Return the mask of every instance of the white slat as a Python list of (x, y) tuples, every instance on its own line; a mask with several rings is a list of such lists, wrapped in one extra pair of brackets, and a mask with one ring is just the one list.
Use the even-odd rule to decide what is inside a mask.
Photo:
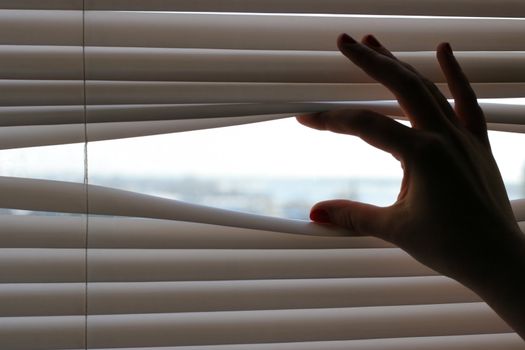
[(89, 248), (96, 248), (173, 249), (304, 249), (343, 248), (371, 248), (392, 247), (392, 245), (376, 238), (370, 237), (327, 237), (286, 234), (275, 232), (178, 221), (119, 217), (99, 217), (90, 217)]
[[(445, 349), (450, 350), (523, 350), (523, 341), (516, 333), (501, 333), (499, 334), (479, 334), (451, 336), (417, 337), (405, 338), (401, 337), (391, 338), (327, 341), (298, 342), (251, 344), (237, 344), (192, 346), (150, 347), (117, 348), (120, 350), (441, 350)], [(116, 348), (106, 348), (98, 350), (108, 350)]]
[(39, 316), (37, 317), (0, 317), (0, 343), (3, 349), (16, 350), (44, 350), (76, 348), (85, 348), (85, 316)]
[[(87, 107), (88, 124), (86, 133), (79, 118), (83, 120), (83, 107), (75, 106), (48, 106), (0, 107), (0, 123), (10, 127), (0, 129), (0, 149), (18, 148), (83, 142), (86, 134), (90, 142), (95, 141), (144, 136), (237, 125), (289, 117), (293, 114), (308, 113), (336, 108), (361, 108), (370, 109), (402, 119), (402, 112), (394, 101), (370, 101), (372, 102), (257, 104), (170, 105), (107, 105)], [(524, 106), (514, 105), (482, 103), (489, 129), (522, 132), (524, 115)], [(252, 113), (273, 113), (280, 110), (287, 113), (258, 115)], [(119, 120), (122, 122), (111, 122), (111, 120)], [(229, 113), (232, 117), (223, 117)], [(207, 115), (211, 118), (201, 118)], [(492, 121), (499, 121), (495, 125)]]
[[(346, 230), (314, 224), (307, 221), (284, 219), (244, 213), (192, 204), (133, 192), (114, 189), (100, 186), (88, 185), (89, 195), (89, 213), (93, 215), (114, 215), (132, 217), (144, 217), (194, 222), (203, 222), (225, 226), (300, 234), (326, 236), (349, 235)], [(0, 177), (0, 189), (3, 194), (0, 198), (0, 207), (15, 209), (83, 214), (87, 212), (85, 196), (86, 186), (80, 183), (9, 177)]]
[(54, 249), (22, 248), (0, 248), (0, 283), (9, 283), (72, 282), (80, 282), (85, 281), (85, 249)]
[(428, 304), (470, 302), (480, 301), (479, 297), (458, 283), (442, 276), (426, 276), (424, 277), (393, 277), (337, 279), (324, 278), (316, 279), (207, 281), (171, 282), (101, 282), (89, 284), (89, 314), (117, 314), (227, 311), (240, 310), (295, 309), (375, 306)]
[(498, 17), (525, 17), (525, 4), (519, 0), (477, 0), (474, 7), (471, 0), (400, 0), (396, 1), (388, 0), (325, 0), (321, 1), (311, 0), (246, 0), (242, 1), (234, 0), (179, 0), (175, 1), (155, 0), (86, 0), (87, 9), (100, 10), (168, 11), (236, 12), (301, 13), (326, 13), (393, 15), (421, 15), (444, 16), (475, 16)]
[[(87, 115), (87, 121), (90, 125), (94, 123), (154, 121), (167, 120), (198, 119), (224, 118), (226, 120), (233, 117), (243, 117), (249, 120), (247, 116), (270, 115), (290, 115), (319, 112), (338, 108), (361, 109), (370, 109), (383, 114), (399, 118), (404, 117), (404, 113), (395, 100), (383, 100), (381, 101), (314, 102), (259, 103), (202, 104), (130, 104), (108, 105), (86, 105)], [(0, 126), (13, 126), (61, 124), (84, 124), (84, 106), (78, 105), (70, 105), (68, 106), (14, 106), (0, 107)], [(525, 124), (525, 106), (517, 104), (508, 104), (479, 102), (489, 123)]]
[(52, 215), (48, 216), (40, 215), (0, 215), (0, 247), (5, 248), (81, 248), (85, 247), (85, 220), (82, 216), (64, 215)]
[(46, 1), (38, 0), (0, 0), (0, 9), (34, 9), (57, 10), (83, 10), (83, 0), (44, 0)]
[[(99, 47), (86, 47), (87, 80), (201, 81), (210, 82), (297, 82), (320, 83), (368, 83), (376, 82), (356, 66), (350, 63), (340, 52), (316, 51), (292, 51), (197, 49), (173, 48), (100, 47)], [(471, 82), (525, 82), (525, 73), (522, 68), (525, 64), (525, 52), (521, 51), (478, 52), (460, 51), (454, 53)], [(445, 82), (444, 77), (437, 62), (434, 52), (424, 51), (422, 52), (401, 52), (395, 53), (398, 58), (414, 66), (422, 75), (435, 82)], [(0, 49), (0, 62), (13, 63), (12, 58)], [(39, 69), (33, 74), (38, 77), (46, 73)], [(20, 52), (9, 52), (14, 57)], [(7, 73), (14, 74), (11, 69)], [(46, 53), (51, 56), (52, 51)]]
[[(386, 46), (395, 51), (433, 51), (439, 42), (449, 40), (453, 48), (460, 51), (519, 51), (525, 49), (521, 34), (525, 31), (525, 21), (513, 19), (479, 18), (451, 18), (445, 17), (419, 18), (354, 16), (328, 16), (233, 14), (97, 11), (86, 11), (86, 45), (91, 46), (157, 47), (281, 50), (336, 50), (336, 37), (343, 32), (349, 32), (357, 38), (372, 32), (379, 37)], [(473, 38), (483, 38), (483, 40), (473, 40)]]
[(83, 104), (84, 100), (84, 83), (80, 80), (9, 80), (5, 79), (0, 81), (0, 106), (31, 106), (40, 105), (44, 106), (65, 105), (76, 105)]
[(273, 279), (294, 278), (378, 277), (434, 275), (433, 271), (416, 261), (398, 248), (364, 248), (351, 250), (341, 249), (319, 250), (280, 249), (276, 250), (252, 249), (235, 250), (227, 249), (151, 249), (89, 249), (88, 254), (88, 277), (90, 282), (178, 281), (193, 280)]
[(352, 339), (474, 334), (510, 332), (509, 328), (485, 303), (469, 303), (465, 304), (453, 304), (323, 309), (295, 310), (229, 311), (164, 314), (100, 315), (88, 315), (88, 341), (91, 347), (97, 348), (120, 347), (137, 347), (205, 345), (334, 340), (348, 340)]
[[(87, 103), (95, 105), (136, 104), (176, 104), (199, 103), (270, 103), (322, 101), (389, 100), (394, 97), (384, 86), (375, 83), (365, 84), (317, 84), (295, 83), (257, 83), (183, 82), (103, 81), (86, 81)], [(82, 105), (84, 101), (83, 94), (84, 82), (79, 80), (0, 80), (0, 106), (31, 106)], [(525, 83), (475, 83), (472, 85), (479, 98), (520, 97), (525, 94)], [(450, 95), (445, 84), (437, 84), (446, 96)]]
[[(126, 191), (99, 186), (89, 185), (90, 200), (89, 214), (96, 215), (137, 217), (206, 223), (231, 227), (288, 233), (325, 236), (348, 236), (348, 231), (322, 225), (317, 225), (306, 221), (283, 219), (243, 213), (196, 205), (178, 201)], [(85, 192), (87, 187), (83, 184), (68, 182), (30, 179), (9, 177), (0, 177), (0, 189), (3, 194), (0, 198), (0, 207), (25, 210), (48, 211), (84, 214), (86, 210)], [(523, 211), (525, 200), (511, 202), (518, 221), (522, 221)]]
[[(276, 103), (293, 102), (322, 101), (388, 100), (394, 97), (384, 86), (376, 83), (362, 84), (322, 84), (290, 83), (253, 83), (191, 82), (97, 81), (87, 81), (87, 92), (88, 104), (102, 105), (107, 104), (153, 104), (204, 103)], [(520, 97), (525, 95), (525, 83), (473, 83), (472, 85), (479, 98), (485, 98)], [(60, 97), (55, 89), (66, 88), (63, 83), (53, 83), (48, 89), (42, 90), (49, 95), (49, 104), (74, 104), (74, 97)], [(34, 83), (25, 83), (19, 91), (10, 93), (27, 104), (44, 104), (42, 96), (24, 96), (20, 95), (22, 88), (30, 89)], [(446, 96), (451, 96), (445, 84), (436, 84)], [(0, 84), (0, 91), (7, 90), (8, 86), (14, 84), (6, 84), (4, 90)], [(40, 84), (37, 88), (44, 89)]]
[(15, 45), (0, 45), (0, 79), (37, 79), (78, 80), (83, 79), (83, 51), (81, 46), (61, 46)]
[(81, 283), (0, 283), (0, 317), (35, 316), (82, 315), (86, 313), (85, 305), (86, 307), (85, 293), (86, 283)]
[(64, 106), (7, 106), (0, 107), (0, 126), (19, 126), (38, 125), (84, 123), (84, 106), (78, 105)]
[(44, 45), (77, 46), (82, 45), (83, 41), (82, 11), (62, 10), (0, 10), (0, 45)]
[[(392, 245), (376, 238), (368, 237), (326, 237), (286, 234), (274, 232), (178, 221), (121, 217), (91, 216), (89, 220), (89, 248), (177, 249), (196, 248), (213, 249), (313, 249), (336, 248), (369, 248), (392, 247)], [(2, 227), (0, 234), (0, 245), (4, 248), (83, 248), (85, 244), (85, 218), (77, 215), (0, 215), (0, 223)]]

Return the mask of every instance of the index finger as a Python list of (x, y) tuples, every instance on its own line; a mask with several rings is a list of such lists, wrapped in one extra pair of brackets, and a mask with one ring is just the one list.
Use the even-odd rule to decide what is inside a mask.
[(346, 34), (342, 34), (338, 40), (338, 45), (341, 52), (370, 76), (388, 88), (396, 97), (401, 106), (407, 114), (407, 117), (416, 128), (431, 130), (442, 130), (447, 127), (447, 123), (438, 103), (421, 78), (416, 74), (405, 67), (401, 62), (381, 54), (362, 44), (356, 41)]

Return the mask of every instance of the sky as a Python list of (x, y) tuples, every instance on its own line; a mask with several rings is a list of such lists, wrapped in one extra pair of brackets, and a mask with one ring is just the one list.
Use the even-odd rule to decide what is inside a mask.
[[(401, 169), (398, 162), (388, 154), (377, 150), (355, 137), (310, 129), (297, 123), (294, 118), (255, 124), (171, 134), (89, 143), (89, 176), (129, 176), (152, 177), (186, 176), (215, 177), (227, 176), (272, 177), (355, 177), (396, 178), (401, 177)], [(83, 181), (84, 144), (76, 144), (0, 151), (0, 176), (19, 176), (74, 181)], [(513, 182), (522, 181), (525, 169), (525, 134), (491, 132), (492, 149), (505, 179)]]

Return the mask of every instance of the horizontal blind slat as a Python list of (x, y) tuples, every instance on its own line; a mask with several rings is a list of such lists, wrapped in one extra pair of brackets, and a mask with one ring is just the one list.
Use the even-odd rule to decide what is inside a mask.
[[(275, 82), (345, 83), (375, 82), (369, 76), (338, 52), (316, 51), (225, 50), (211, 49), (93, 47), (86, 47), (87, 80), (127, 80), (170, 81)], [(513, 51), (485, 52), (455, 51), (455, 55), (471, 82), (525, 82), (525, 74), (521, 68), (525, 65), (525, 51)], [(445, 80), (433, 52), (399, 52), (395, 53), (398, 58), (409, 63), (429, 79), (435, 82), (444, 82)]]
[(0, 106), (15, 106), (54, 105), (80, 105), (84, 103), (84, 82), (80, 80), (14, 80), (4, 79), (0, 81)]
[(99, 186), (90, 186), (90, 213), (96, 213), (100, 214), (165, 219), (213, 224), (231, 227), (237, 227), (287, 233), (313, 235), (326, 236), (349, 235), (348, 231), (340, 228), (312, 223), (308, 221), (285, 219), (245, 213), (192, 204), (126, 191), (110, 189)]
[[(328, 349), (333, 350), (440, 350), (444, 349), (451, 350), (519, 350), (523, 349), (523, 340), (515, 333), (500, 333), (498, 334), (474, 334), (454, 336), (414, 337), (405, 337), (330, 341), (293, 342), (279, 343), (210, 345), (197, 346), (149, 347), (117, 348), (120, 350), (324, 350)], [(110, 350), (110, 348), (106, 348), (98, 350)]]
[(392, 247), (392, 245), (377, 238), (369, 237), (327, 237), (286, 234), (274, 232), (178, 221), (119, 217), (91, 217), (89, 223), (90, 227), (89, 248), (171, 249), (292, 249), (359, 248), (371, 248)]
[(81, 46), (61, 46), (51, 45), (47, 46), (35, 45), (0, 45), (0, 79), (37, 79), (44, 80), (48, 79), (65, 80), (79, 80), (83, 79), (83, 51)]
[(127, 283), (123, 282), (89, 283), (89, 314), (117, 314), (228, 311), (239, 310), (326, 308), (345, 307), (400, 305), (474, 302), (481, 300), (475, 294), (451, 279), (440, 276), (427, 276), (423, 277), (397, 277), (334, 279), (324, 278), (316, 279), (270, 280), (246, 280), (171, 282), (155, 282)]
[[(387, 115), (395, 117), (404, 117), (404, 113), (396, 101), (388, 100), (379, 100), (381, 101), (315, 102), (256, 103), (228, 104), (178, 104), (118, 105), (87, 105), (88, 117), (88, 123), (99, 122), (113, 122), (155, 120), (167, 120), (182, 119), (243, 117), (241, 116), (286, 114), (293, 115), (318, 112), (341, 108), (360, 109), (369, 109)], [(525, 124), (525, 106), (516, 104), (507, 104), (479, 102), (487, 120), (491, 123), (520, 124)]]
[[(303, 83), (253, 83), (213, 82), (156, 82), (134, 81), (86, 81), (86, 96), (88, 105), (153, 104), (194, 104), (227, 103), (275, 103), (316, 101), (320, 102), (339, 101), (354, 101), (391, 100), (394, 96), (383, 86), (376, 83), (357, 84)], [(83, 96), (84, 82), (79, 80), (0, 80), (0, 106), (29, 106), (82, 105), (84, 101)], [(508, 98), (525, 96), (525, 82), (521, 83), (473, 83), (472, 85), (479, 98)], [(446, 96), (451, 97), (444, 83), (436, 84)]]
[[(238, 14), (207, 14), (183, 13), (98, 11), (86, 11), (86, 46), (163, 47), (239, 49), (285, 50), (336, 50), (335, 38), (342, 32), (348, 32), (357, 37), (370, 33), (377, 35), (387, 47), (395, 51), (433, 51), (439, 42), (449, 39), (453, 48), (460, 51), (485, 51), (489, 50), (502, 51), (525, 50), (521, 33), (525, 32), (525, 21), (508, 19), (452, 18), (439, 17), (435, 18), (378, 18), (357, 16), (345, 17)], [(471, 40), (482, 36), (483, 40)]]
[[(85, 131), (84, 124), (61, 124), (59, 125), (43, 125), (21, 126), (17, 126), (0, 128), (0, 149), (9, 149), (30, 147), (76, 143), (80, 143), (85, 141)], [(45, 206), (31, 205), (34, 210), (52, 211), (54, 210)], [(16, 204), (10, 206), (17, 207)]]
[(85, 316), (37, 316), (35, 317), (0, 317), (0, 338), (2, 346), (6, 349), (19, 350), (42, 350), (57, 349), (80, 348), (85, 347)]
[[(266, 82), (371, 82), (372, 80), (357, 68), (348, 63), (344, 57), (335, 52), (227, 50), (148, 48), (117, 48), (87, 47), (87, 77), (91, 80), (151, 80)], [(0, 79), (49, 79), (72, 80), (82, 78), (82, 47), (46, 46), (2, 45), (0, 49)], [(460, 52), (455, 53), (472, 82), (523, 82), (524, 77), (519, 68), (525, 58), (525, 52)], [(398, 52), (398, 57), (416, 67), (426, 76), (434, 81), (444, 82), (443, 77), (432, 52)]]
[[(186, 248), (193, 249), (218, 249), (222, 248), (235, 249), (286, 249), (369, 248), (392, 247), (392, 245), (377, 238), (369, 237), (326, 237), (285, 234), (274, 232), (179, 221), (136, 218), (91, 216), (89, 220), (89, 247), (93, 248), (180, 249)], [(85, 218), (80, 216), (58, 215), (51, 216), (31, 215), (0, 215), (0, 224), (3, 228), (0, 234), (0, 245), (4, 248), (83, 248), (85, 244)]]
[[(243, 124), (277, 119), (291, 117), (300, 113), (294, 112), (292, 113), (263, 115), (261, 116), (238, 117), (224, 118), (226, 117), (173, 120), (160, 120), (129, 122), (105, 123), (89, 123), (87, 136), (89, 141), (98, 141), (122, 138), (144, 136), (170, 133), (219, 127), (239, 125)], [(485, 116), (487, 120), (507, 121), (510, 124), (500, 124), (488, 123), (489, 130), (501, 130), (515, 132), (525, 132), (525, 125), (521, 124), (524, 120), (524, 114), (518, 114), (524, 108), (521, 106), (514, 110), (509, 108), (488, 108)], [(160, 110), (149, 114), (145, 113), (147, 108), (131, 116), (131, 114), (127, 117), (139, 118), (143, 117), (150, 118), (160, 117), (162, 119), (171, 116)], [(369, 109), (382, 111), (383, 107), (377, 107), (373, 101)], [(11, 144), (10, 137), (8, 134), (1, 143)], [(394, 118), (406, 119), (398, 115), (403, 113), (400, 111), (392, 114)], [(316, 107), (311, 109), (306, 113), (311, 113), (321, 108)], [(357, 106), (346, 106), (349, 108), (357, 108)], [(103, 119), (106, 115), (99, 114)], [(336, 105), (332, 105), (330, 109), (336, 107)], [(69, 139), (64, 139), (65, 144)], [(172, 113), (171, 118), (176, 117)], [(66, 136), (61, 133), (61, 137)]]
[[(144, 217), (216, 224), (225, 226), (302, 234), (327, 236), (348, 234), (345, 230), (317, 225), (306, 221), (283, 219), (244, 213), (203, 206), (152, 196), (100, 186), (88, 185), (90, 195), (89, 208), (89, 213), (93, 215), (113, 215), (133, 217)], [(79, 183), (9, 177), (0, 177), (0, 189), (3, 194), (0, 198), (0, 208), (85, 214), (86, 210), (86, 203), (84, 195), (86, 190), (86, 185)]]
[[(479, 301), (476, 297), (458, 284), (441, 277), (435, 277), (334, 279), (230, 281), (125, 283), (89, 283), (89, 298), (90, 314), (173, 312), (290, 308), (309, 308), (376, 305), (416, 304), (447, 302), (464, 302)], [(0, 284), (0, 294), (1, 316), (48, 315), (82, 315), (84, 304), (84, 283), (28, 283), (24, 284)], [(418, 294), (423, 291), (429, 295)]]
[(282, 249), (274, 250), (252, 249), (241, 250), (223, 249), (212, 250), (208, 249), (152, 249), (88, 249), (88, 281), (93, 282), (115, 282), (212, 280), (265, 279), (300, 278), (378, 277), (436, 275), (434, 271), (419, 263), (398, 248), (364, 248), (362, 249), (294, 250)]
[(164, 314), (102, 315), (88, 315), (88, 342), (93, 347), (141, 347), (227, 344), (329, 340), (447, 335), (456, 335), (478, 333), (508, 333), (510, 329), (485, 303), (469, 303), (467, 304), (450, 304), (428, 305), (298, 310), (230, 311)]
[[(394, 246), (375, 237), (353, 236), (338, 237), (334, 236), (323, 237), (319, 236), (285, 234), (276, 232), (189, 222), (150, 219), (115, 217), (111, 218), (99, 217), (91, 217), (90, 222), (90, 248), (110, 248), (161, 249), (165, 248), (174, 249), (186, 248), (191, 249), (201, 248), (206, 249), (248, 249), (252, 248), (265, 249), (309, 249), (344, 248), (389, 248)], [(517, 222), (525, 234), (525, 221)]]
[(87, 212), (85, 197), (85, 185), (80, 183), (30, 179), (24, 178), (4, 177), (0, 177), (0, 188), (2, 195), (0, 198), (0, 208), (16, 209), (38, 211), (45, 211), (69, 213), (84, 214)]
[[(404, 119), (398, 105), (392, 101), (372, 101), (368, 102), (261, 104), (213, 104), (204, 106), (188, 105), (115, 105), (87, 106), (88, 123), (86, 135), (83, 124), (78, 119), (83, 117), (83, 106), (56, 106), (30, 107), (0, 107), (0, 116), (6, 116), (0, 123), (8, 126), (0, 129), (0, 149), (7, 149), (84, 142), (85, 135), (90, 142), (170, 133), (237, 125), (284, 118), (303, 113), (309, 113), (337, 108), (362, 108)], [(493, 104), (482, 103), (489, 129), (521, 132), (525, 132), (524, 107), (519, 105)], [(272, 114), (241, 116), (259, 111), (264, 113), (287, 112), (283, 114)], [(204, 116), (213, 116), (213, 118), (201, 118)], [(221, 117), (224, 115), (232, 115), (232, 117)], [(113, 120), (120, 120), (120, 122), (110, 122)], [(58, 124), (62, 122), (69, 124)]]
[(506, 132), (525, 133), (525, 125), (510, 124), (494, 123), (487, 123), (487, 127), (489, 130)]
[[(194, 82), (95, 81), (88, 81), (86, 85), (86, 95), (88, 104), (102, 105), (107, 104), (135, 104), (220, 103), (272, 103), (318, 101), (390, 100), (394, 97), (385, 87), (377, 83), (355, 84), (260, 83)], [(525, 96), (525, 83), (473, 83), (472, 86), (477, 94), (478, 98), (500, 98), (521, 97)], [(58, 104), (74, 104), (57, 95), (49, 95)], [(450, 97), (448, 89), (444, 83), (436, 84), (446, 96)], [(35, 104), (42, 100), (41, 96), (31, 96), (32, 101), (24, 102)], [(60, 82), (50, 86), (60, 87)], [(31, 87), (31, 83), (25, 83), (26, 86)], [(0, 84), (0, 92), (4, 90)], [(20, 102), (25, 100), (22, 96)]]
[(0, 0), (0, 9), (16, 9), (49, 10), (83, 10), (83, 0), (44, 0), (46, 1), (38, 0)]
[(63, 248), (59, 249), (43, 248), (0, 248), (0, 283), (44, 283), (77, 282), (85, 281), (85, 265), (86, 249), (69, 249)]
[(409, 0), (399, 1), (377, 0), (325, 0), (321, 1), (311, 0), (223, 0), (219, 1), (209, 0), (179, 0), (175, 1), (155, 0), (88, 0), (85, 7), (90, 10), (165, 11), (230, 12), (258, 12), (281, 13), (315, 13), (399, 15), (464, 16), (511, 17), (525, 17), (525, 6), (521, 0), (479, 0), (474, 4), (469, 0)]
[(86, 312), (85, 293), (86, 283), (20, 283), (18, 284), (0, 283), (0, 317), (29, 316), (46, 316), (69, 315), (84, 315)]
[(22, 126), (41, 125), (64, 124), (84, 124), (84, 106), (79, 105), (59, 106), (8, 106), (0, 107), (0, 126)]
[(0, 10), (0, 45), (52, 45), (81, 46), (83, 42), (83, 28), (82, 21), (83, 11), (43, 10)]
[(392, 95), (384, 87), (377, 83), (365, 84), (323, 84), (289, 83), (255, 83), (199, 82), (174, 82), (114, 81), (88, 81), (87, 86), (87, 103), (92, 104), (131, 104), (136, 103), (140, 104), (187, 103), (261, 103), (303, 101), (317, 101), (366, 100), (391, 99)]
[(35, 215), (0, 215), (0, 246), (4, 248), (85, 248), (85, 218), (80, 216), (64, 215), (49, 216)]
[[(348, 231), (299, 220), (292, 220), (249, 214), (203, 206), (127, 191), (114, 189), (100, 186), (88, 185), (90, 196), (90, 203), (89, 213), (93, 215), (102, 215), (150, 218), (195, 222), (276, 232), (325, 236), (349, 235)], [(5, 208), (61, 212), (82, 214), (86, 212), (84, 196), (85, 185), (78, 183), (8, 177), (0, 177), (0, 191), (4, 194), (0, 198), (0, 207)], [(512, 201), (520, 221), (525, 200)]]
[[(339, 108), (370, 109), (383, 114), (398, 117), (404, 117), (403, 112), (396, 101), (387, 100), (379, 101), (311, 102), (262, 103), (222, 104), (143, 104), (111, 105), (86, 105), (87, 121), (91, 126), (95, 123), (172, 120), (189, 119), (200, 119), (223, 118), (227, 120), (231, 117), (246, 117), (248, 121), (250, 116), (287, 114), (291, 115), (324, 111)], [(14, 106), (0, 107), (0, 126), (44, 125), (57, 124), (84, 124), (84, 106), (76, 105), (69, 106)], [(489, 123), (525, 124), (525, 105), (479, 102)]]

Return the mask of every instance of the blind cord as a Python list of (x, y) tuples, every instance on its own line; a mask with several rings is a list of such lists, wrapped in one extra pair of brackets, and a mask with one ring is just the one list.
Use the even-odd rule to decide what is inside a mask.
[(89, 185), (88, 158), (88, 144), (87, 121), (87, 108), (86, 85), (86, 72), (85, 33), (85, 0), (83, 0), (82, 15), (82, 55), (83, 77), (83, 106), (84, 128), (84, 187), (86, 211), (85, 216), (85, 239), (84, 243), (85, 247), (85, 259), (84, 263), (85, 275), (85, 283), (84, 306), (85, 314), (84, 345), (86, 350), (88, 349), (88, 273), (88, 246), (89, 238), (88, 240), (89, 226), (89, 190), (88, 183)]

